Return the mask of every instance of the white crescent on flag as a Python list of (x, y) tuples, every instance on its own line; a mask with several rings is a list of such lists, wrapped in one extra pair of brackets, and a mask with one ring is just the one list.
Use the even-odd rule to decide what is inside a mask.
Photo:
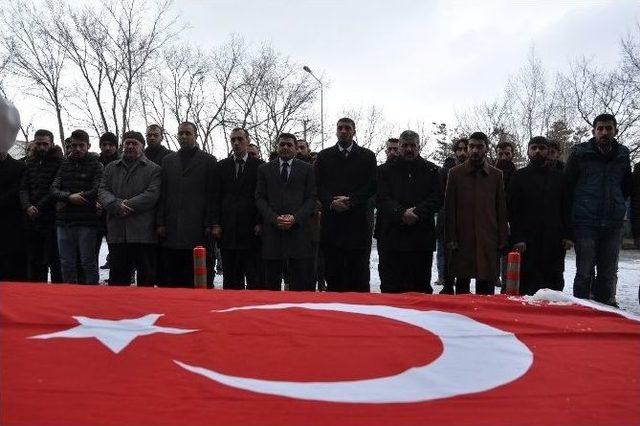
[[(213, 312), (221, 313), (245, 310), (276, 310), (294, 308), (324, 311), (335, 311), (382, 317), (412, 325), (433, 333), (441, 339), (444, 351), (435, 361), (426, 365), (410, 368), (396, 375), (362, 380), (323, 382), (308, 382), (274, 381), (227, 375), (199, 366), (194, 366), (174, 359), (179, 366), (189, 371), (229, 386), (255, 392), (305, 400), (350, 403), (407, 403), (433, 400), (486, 391), (516, 380), (527, 372), (533, 361), (533, 353), (515, 335), (479, 322), (464, 315), (433, 310), (427, 311), (380, 305), (366, 305), (335, 303), (282, 303), (232, 308)], [(470, 354), (481, 363), (481, 367), (470, 361)]]

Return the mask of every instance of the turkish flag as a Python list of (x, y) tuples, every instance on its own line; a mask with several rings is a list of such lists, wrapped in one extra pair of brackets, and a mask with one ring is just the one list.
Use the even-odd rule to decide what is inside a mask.
[(640, 425), (640, 321), (573, 303), (534, 302), (529, 299), (497, 296), (398, 295), (233, 291), (27, 284), (1, 284), (0, 289), (0, 424), (5, 425), (403, 425), (447, 424), (466, 425)]

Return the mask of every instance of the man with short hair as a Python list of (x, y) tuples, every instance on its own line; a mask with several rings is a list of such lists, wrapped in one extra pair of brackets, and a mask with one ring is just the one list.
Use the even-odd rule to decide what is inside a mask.
[(508, 196), (508, 216), (511, 229), (511, 240), (514, 249), (522, 253), (520, 272), (520, 294), (531, 295), (543, 288), (562, 291), (564, 284), (563, 278), (565, 250), (570, 249), (572, 245), (569, 234), (568, 217), (566, 209), (564, 181), (562, 172), (548, 163), (548, 140), (544, 137), (538, 136), (529, 140), (528, 149), (529, 164), (514, 173)]
[(40, 129), (35, 132), (33, 159), (27, 161), (25, 171), (22, 178), (19, 195), (22, 208), (26, 215), (25, 225), (26, 233), (27, 271), (28, 280), (34, 282), (47, 282), (49, 269), (51, 272), (51, 281), (56, 283), (62, 282), (62, 278), (56, 234), (54, 201), (51, 192), (51, 186), (63, 160), (60, 151), (54, 149), (53, 135), (49, 130)]
[(560, 145), (558, 141), (552, 140), (548, 140), (548, 149), (547, 162), (549, 165), (551, 167), (561, 171), (564, 169), (564, 163), (560, 159)]
[(589, 141), (574, 146), (565, 167), (565, 174), (571, 205), (571, 220), (573, 229), (576, 257), (576, 273), (573, 290), (574, 296), (587, 299), (591, 298), (605, 304), (615, 305), (615, 285), (617, 281), (618, 257), (621, 243), (623, 222), (626, 211), (625, 201), (631, 191), (631, 166), (628, 148), (618, 142), (615, 138), (617, 131), (617, 121), (612, 114), (601, 114), (594, 119), (592, 132), (594, 136)]
[(318, 196), (322, 204), (321, 244), (324, 254), (326, 270), (327, 291), (347, 291), (370, 292), (370, 279), (369, 262), (371, 243), (371, 231), (367, 216), (369, 199), (375, 194), (376, 176), (376, 158), (373, 152), (356, 144), (354, 137), (356, 133), (355, 123), (349, 118), (338, 119), (336, 128), (337, 144), (320, 152), (317, 157), (315, 164)]
[(252, 143), (251, 142), (248, 146), (247, 151), (248, 155), (253, 158), (257, 159), (261, 164), (265, 162), (261, 159), (259, 150), (257, 145)]
[(454, 167), (449, 171), (445, 200), (445, 239), (451, 258), (450, 264), (452, 276), (456, 277), (456, 294), (469, 293), (470, 278), (476, 278), (476, 294), (494, 294), (494, 281), (498, 274), (498, 264), (499, 254), (506, 248), (507, 238), (506, 203), (501, 172), (487, 163), (486, 156), (489, 144), (488, 136), (481, 132), (476, 132), (470, 135), (467, 147), (469, 159), (462, 164)]
[(211, 199), (210, 194), (216, 158), (201, 150), (197, 144), (197, 128), (192, 122), (182, 122), (178, 128), (178, 141), (180, 145), (178, 152), (168, 154), (162, 161), (162, 186), (157, 215), (157, 230), (162, 248), (162, 264), (166, 282), (159, 283), (159, 285), (174, 287), (193, 287), (193, 248), (200, 245), (205, 246), (212, 227)]
[(304, 161), (310, 164), (312, 163), (311, 155), (311, 151), (307, 141), (303, 139), (296, 140), (296, 158), (300, 160)]
[(409, 292), (421, 292), (432, 293), (431, 282), (431, 268), (436, 239), (434, 221), (434, 216), (442, 204), (442, 197), (438, 167), (420, 156), (419, 136), (415, 131), (407, 130), (400, 135), (399, 143), (400, 153), (399, 159), (379, 170), (378, 179), (377, 205), (384, 215), (385, 220), (381, 228), (381, 239), (384, 243), (385, 250), (388, 261), (385, 267), (386, 283), (381, 286), (381, 291), (390, 293)]
[[(381, 231), (384, 225), (384, 213), (378, 206), (376, 213), (374, 231), (373, 236), (376, 240), (376, 246), (378, 254), (378, 271), (381, 285), (381, 289), (389, 287), (389, 269), (388, 265), (391, 260), (387, 254), (384, 243), (385, 242), (381, 235)], [(385, 145), (386, 162), (377, 167), (377, 176), (379, 181), (382, 170), (391, 165), (398, 157), (398, 152), (399, 138), (389, 138)]]
[(289, 278), (289, 290), (298, 291), (315, 291), (315, 284), (313, 274), (313, 250), (310, 236), (307, 230), (309, 220), (315, 209), (316, 190), (312, 165), (296, 158), (296, 140), (294, 135), (284, 132), (278, 136), (278, 158), (259, 167), (256, 191), (256, 204), (263, 220), (262, 251), (264, 262), (266, 288), (272, 290), (280, 290), (286, 261)]
[(130, 285), (134, 270), (137, 271), (137, 286), (154, 286), (155, 280), (157, 235), (155, 231), (155, 209), (160, 195), (161, 179), (161, 168), (144, 156), (145, 139), (141, 133), (133, 131), (123, 133), (122, 140), (124, 149), (122, 158), (110, 163), (105, 169), (99, 190), (99, 200), (106, 212), (108, 230), (107, 237), (111, 259), (109, 285)]
[(164, 157), (173, 152), (169, 149), (162, 145), (164, 130), (159, 124), (152, 124), (147, 127), (146, 134), (146, 138), (147, 146), (144, 153), (146, 157), (157, 165), (161, 165)]
[[(104, 167), (105, 167), (112, 162), (118, 160), (119, 156), (118, 149), (118, 140), (116, 135), (111, 132), (106, 132), (100, 136), (99, 141), (100, 153), (99, 160)], [(99, 258), (100, 250), (103, 238), (107, 236), (106, 214), (102, 211), (101, 206), (98, 206), (99, 224), (97, 238), (97, 243), (96, 254)], [(101, 269), (110, 269), (110, 257), (107, 253), (106, 263), (99, 268)]]
[(243, 128), (235, 128), (230, 133), (233, 155), (219, 161), (215, 168), (212, 198), (213, 202), (212, 232), (222, 252), (223, 289), (257, 289), (262, 281), (258, 276), (257, 263), (258, 237), (261, 232), (260, 220), (255, 201), (257, 171), (261, 161), (248, 155), (249, 133)]
[[(437, 265), (439, 277), (439, 281), (444, 285), (439, 294), (455, 294), (455, 278), (449, 272), (448, 258), (445, 240), (444, 236), (445, 232), (445, 212), (444, 204), (436, 216), (436, 229), (437, 241), (436, 245)], [(444, 195), (446, 189), (449, 171), (454, 167), (463, 163), (467, 160), (467, 151), (468, 139), (463, 137), (454, 140), (452, 146), (453, 156), (449, 156), (444, 162), (440, 172), (441, 191)]]
[[(98, 188), (102, 177), (103, 167), (97, 155), (88, 152), (90, 145), (88, 134), (82, 130), (76, 130), (71, 133), (70, 155), (62, 163), (51, 188), (52, 197), (56, 202), (56, 219), (58, 243), (63, 278), (66, 283), (97, 284), (99, 280), (97, 258), (95, 254), (98, 220), (96, 205)], [(78, 254), (80, 259), (80, 266), (82, 270), (82, 279), (80, 279), (77, 267)]]

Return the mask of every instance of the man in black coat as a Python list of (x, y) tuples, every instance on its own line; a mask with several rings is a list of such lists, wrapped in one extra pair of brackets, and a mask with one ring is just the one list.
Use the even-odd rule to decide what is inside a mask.
[(263, 281), (258, 278), (256, 252), (258, 248), (258, 236), (261, 231), (260, 219), (255, 202), (255, 193), (258, 167), (262, 162), (258, 159), (248, 155), (249, 135), (244, 128), (234, 128), (230, 134), (230, 140), (232, 144), (233, 154), (217, 163), (215, 168), (212, 199), (213, 225), (212, 231), (221, 251), (224, 289), (244, 289), (246, 279), (246, 288), (255, 289), (261, 287), (257, 284)]
[(315, 284), (313, 270), (313, 248), (310, 235), (307, 229), (311, 217), (315, 209), (316, 191), (312, 166), (301, 160), (294, 158), (296, 151), (296, 140), (294, 134), (284, 133), (278, 136), (278, 158), (259, 167), (256, 191), (256, 203), (263, 220), (262, 252), (264, 263), (266, 289), (280, 290), (285, 261), (288, 265), (289, 280), (289, 289), (300, 291), (315, 291)]
[(560, 145), (558, 141), (552, 140), (548, 140), (548, 149), (547, 162), (549, 166), (558, 170), (562, 171), (564, 168), (564, 162), (560, 160)]
[(55, 216), (54, 203), (50, 189), (59, 168), (63, 160), (61, 150), (53, 145), (53, 135), (49, 130), (39, 129), (35, 134), (35, 145), (33, 158), (26, 161), (26, 168), (21, 183), (19, 195), (22, 209), (26, 213), (25, 228), (27, 259), (27, 272), (28, 280), (34, 282), (47, 282), (49, 269), (51, 270), (51, 281), (55, 283), (63, 282), (58, 252), (55, 224)]
[(20, 202), (18, 194), (23, 173), (25, 169), (25, 163), (13, 158), (7, 153), (0, 152), (0, 236), (0, 281), (27, 281), (26, 262), (24, 248), (23, 224), (24, 220), (20, 206)]
[(144, 153), (147, 158), (158, 165), (162, 165), (162, 161), (164, 157), (173, 152), (164, 146), (162, 144), (164, 131), (162, 127), (157, 124), (152, 124), (147, 127), (146, 136), (147, 147), (145, 149)]
[(369, 260), (371, 244), (371, 232), (367, 215), (369, 198), (375, 194), (376, 176), (376, 160), (373, 152), (356, 144), (353, 139), (356, 133), (355, 124), (350, 118), (341, 118), (337, 123), (337, 133), (338, 143), (334, 146), (323, 150), (318, 154), (315, 165), (318, 196), (322, 205), (321, 244), (325, 259), (326, 269), (325, 274), (328, 291), (347, 291), (370, 292)]
[[(51, 194), (56, 203), (56, 214), (57, 236), (63, 279), (67, 283), (97, 284), (99, 279), (97, 259), (95, 252), (98, 224), (97, 205), (97, 195), (103, 171), (103, 167), (97, 155), (88, 152), (90, 146), (88, 134), (82, 130), (76, 130), (71, 133), (70, 155), (62, 164), (51, 187)], [(81, 279), (77, 267), (78, 255), (83, 274)]]
[[(381, 289), (385, 288), (389, 286), (388, 279), (388, 264), (390, 261), (384, 246), (384, 240), (381, 236), (381, 232), (384, 221), (384, 213), (377, 207), (373, 237), (377, 240), (376, 246), (378, 254), (378, 269), (381, 285)], [(399, 140), (396, 138), (389, 138), (386, 143), (385, 153), (386, 157), (386, 161), (377, 167), (377, 175), (379, 180), (381, 172), (396, 160), (397, 160), (399, 153)]]
[[(111, 132), (106, 132), (100, 136), (99, 141), (100, 153), (99, 160), (104, 169), (110, 163), (119, 159), (118, 146), (118, 140), (116, 135)], [(103, 238), (107, 236), (107, 229), (106, 218), (107, 214), (100, 208), (98, 212), (99, 218), (99, 222), (98, 233), (96, 241), (96, 253), (98, 260)], [(110, 258), (107, 253), (106, 264), (99, 267), (101, 269), (109, 269), (109, 262)]]
[(567, 203), (562, 172), (547, 162), (548, 142), (545, 137), (537, 136), (529, 141), (528, 150), (529, 164), (522, 169), (516, 171), (512, 177), (508, 199), (508, 216), (511, 227), (511, 240), (514, 249), (522, 253), (520, 272), (520, 294), (532, 295), (541, 288), (548, 288), (561, 291), (564, 286), (563, 276), (565, 251), (572, 246), (569, 233)]
[(159, 285), (173, 287), (193, 287), (193, 249), (197, 246), (205, 246), (212, 230), (211, 189), (216, 158), (197, 147), (197, 128), (192, 122), (182, 122), (178, 129), (178, 141), (181, 147), (178, 152), (167, 155), (162, 161), (162, 187), (157, 216), (157, 230), (162, 248), (162, 260), (164, 279)]
[(379, 172), (377, 200), (378, 208), (383, 212), (385, 221), (381, 229), (381, 234), (389, 260), (387, 267), (388, 279), (386, 285), (380, 288), (382, 292), (396, 293), (401, 292), (420, 292), (433, 293), (430, 283), (432, 261), (436, 243), (434, 216), (441, 206), (443, 201), (438, 166), (420, 157), (419, 135), (408, 129), (399, 136), (400, 158)]

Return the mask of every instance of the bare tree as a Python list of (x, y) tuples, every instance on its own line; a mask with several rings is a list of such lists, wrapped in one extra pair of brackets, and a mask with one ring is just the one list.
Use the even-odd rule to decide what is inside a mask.
[(64, 136), (63, 110), (64, 92), (61, 81), (67, 59), (66, 48), (62, 45), (57, 44), (47, 35), (46, 28), (53, 24), (51, 16), (31, 4), (20, 1), (10, 2), (6, 9), (2, 8), (2, 20), (4, 33), (1, 42), (11, 58), (5, 65), (10, 73), (27, 82), (33, 90), (32, 95), (43, 101), (53, 109), (57, 119), (59, 136), (62, 143)]

